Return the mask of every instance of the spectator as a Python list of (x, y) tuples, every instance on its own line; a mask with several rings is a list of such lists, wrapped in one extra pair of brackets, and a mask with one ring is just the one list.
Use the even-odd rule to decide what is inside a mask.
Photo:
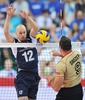
[(40, 29), (44, 29), (49, 30), (49, 29), (52, 24), (52, 20), (49, 15), (49, 10), (44, 10), (41, 16), (40, 16), (36, 18), (36, 22), (39, 28)]
[(1, 0), (0, 3), (0, 27), (2, 25), (3, 27), (4, 23), (6, 16), (6, 8), (8, 4), (8, 0)]
[(82, 0), (82, 6), (81, 4), (82, 8), (82, 9), (84, 13), (84, 18), (85, 16), (85, 0)]
[(49, 8), (51, 18), (57, 23), (55, 24), (59, 24), (59, 20), (60, 10), (60, 1), (58, 0), (50, 0), (50, 2), (48, 4), (48, 10)]
[(72, 22), (75, 17), (75, 4), (73, 0), (69, 0), (65, 3), (64, 8), (64, 20), (67, 25), (68, 25)]
[(52, 71), (52, 70), (49, 65), (50, 61), (48, 62), (47, 62), (44, 68), (44, 76), (48, 76)]
[[(80, 0), (76, 0), (76, 10), (83, 10), (83, 7), (80, 1)], [(82, 1), (84, 0), (81, 0)]]
[(29, 5), (26, 0), (16, 0), (15, 2), (14, 0), (13, 7), (16, 8), (17, 8), (15, 12), (15, 15), (17, 15), (20, 11), (21, 10), (23, 9), (25, 12), (29, 13)]
[(33, 16), (36, 17), (42, 14), (43, 11), (45, 6), (43, 2), (40, 2), (40, 0), (34, 0), (30, 2), (30, 10)]
[(58, 41), (57, 34), (56, 30), (57, 30), (56, 24), (54, 23), (53, 22), (49, 29), (50, 37), (50, 38), (49, 42), (53, 43), (57, 43)]
[(83, 63), (85, 63), (85, 29), (84, 29), (81, 34), (80, 38), (81, 46), (82, 58)]
[(9, 2), (7, 1), (9, 0), (1, 0), (0, 3), (0, 12), (6, 12), (6, 8), (7, 8)]
[(85, 29), (85, 21), (84, 14), (82, 10), (78, 10), (76, 13), (76, 18), (72, 21), (70, 25), (70, 29), (72, 29), (74, 23), (76, 22), (78, 24), (79, 28), (79, 30), (81, 30)]
[(4, 34), (3, 27), (1, 24), (0, 29), (0, 37), (1, 35), (0, 39), (0, 43), (6, 42), (5, 36), (2, 34)]
[(12, 52), (10, 48), (0, 48), (1, 56), (1, 62), (0, 60), (1, 64), (0, 65), (4, 66), (2, 65), (4, 65), (4, 60), (7, 59), (12, 59), (14, 61), (15, 60), (13, 56), (12, 57)]
[(6, 59), (4, 62), (4, 69), (0, 71), (0, 77), (15, 77), (17, 74), (15, 70), (13, 68), (12, 70), (13, 64), (13, 63), (11, 59)]
[(57, 32), (57, 36), (58, 40), (59, 40), (61, 36), (65, 36), (69, 37), (69, 32), (68, 34), (69, 30), (69, 29), (66, 25), (65, 21), (63, 19), (61, 25), (63, 26), (57, 27), (57, 31), (55, 32)]
[(48, 8), (51, 14), (54, 12), (57, 12), (55, 13), (59, 15), (60, 11), (60, 1), (58, 0), (50, 0), (49, 5), (48, 3)]
[(42, 78), (44, 75), (44, 70), (46, 65), (46, 61), (42, 59), (39, 61), (39, 73)]
[(71, 40), (71, 41), (76, 42), (78, 39), (80, 35), (79, 28), (77, 23), (74, 23), (72, 29), (71, 31), (70, 29), (70, 34), (72, 35)]
[(81, 42), (85, 42), (85, 29), (84, 29), (81, 34), (80, 39)]

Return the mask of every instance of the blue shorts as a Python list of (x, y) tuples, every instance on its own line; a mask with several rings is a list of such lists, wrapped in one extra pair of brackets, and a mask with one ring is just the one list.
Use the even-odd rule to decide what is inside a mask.
[(40, 78), (37, 72), (33, 73), (35, 72), (24, 71), (20, 71), (19, 73), (18, 71), (18, 74), (14, 81), (16, 90), (17, 92), (17, 96), (19, 97), (24, 96), (28, 96), (28, 98), (35, 99), (36, 99), (37, 94), (38, 90), (38, 86), (39, 84)]

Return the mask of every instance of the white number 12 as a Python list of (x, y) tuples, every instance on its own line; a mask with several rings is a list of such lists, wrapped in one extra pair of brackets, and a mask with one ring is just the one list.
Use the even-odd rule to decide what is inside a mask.
[[(22, 56), (24, 56), (26, 62), (31, 61), (33, 61), (35, 59), (31, 56), (33, 56), (33, 51), (29, 50), (29, 51), (23, 53)], [(28, 57), (29, 55), (29, 59)]]

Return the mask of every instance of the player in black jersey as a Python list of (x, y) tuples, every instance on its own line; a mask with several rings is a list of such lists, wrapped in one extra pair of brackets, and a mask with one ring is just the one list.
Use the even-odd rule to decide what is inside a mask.
[[(23, 48), (17, 48), (15, 53), (15, 51), (13, 51), (13, 53), (17, 61), (18, 70), (18, 74), (14, 82), (15, 82), (15, 85), (18, 97), (18, 100), (35, 100), (36, 98), (37, 93), (38, 89), (38, 86), (40, 78), (38, 74), (38, 58), (37, 51), (35, 47), (31, 48), (27, 47), (28, 48), (21, 47)], [(35, 37), (38, 30), (38, 28), (36, 24), (28, 15), (25, 11), (21, 10), (19, 15), (27, 20), (30, 24), (32, 28), (30, 32), (30, 34), (27, 34), (25, 26), (23, 25), (22, 24), (17, 26), (16, 30), (16, 34), (17, 38), (14, 38), (11, 34), (10, 36), (9, 29), (9, 25), (10, 19), (13, 15), (16, 9), (14, 9), (13, 10), (12, 5), (9, 5), (7, 9), (7, 13), (6, 20), (4, 26), (4, 34), (8, 43), (31, 43), (36, 42), (36, 41)]]

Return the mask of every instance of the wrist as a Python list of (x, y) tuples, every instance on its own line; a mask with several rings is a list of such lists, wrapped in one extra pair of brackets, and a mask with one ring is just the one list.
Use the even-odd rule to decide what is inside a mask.
[(63, 57), (61, 53), (58, 54), (60, 55), (58, 56)]
[(7, 18), (10, 19), (11, 17), (11, 16), (7, 14)]

